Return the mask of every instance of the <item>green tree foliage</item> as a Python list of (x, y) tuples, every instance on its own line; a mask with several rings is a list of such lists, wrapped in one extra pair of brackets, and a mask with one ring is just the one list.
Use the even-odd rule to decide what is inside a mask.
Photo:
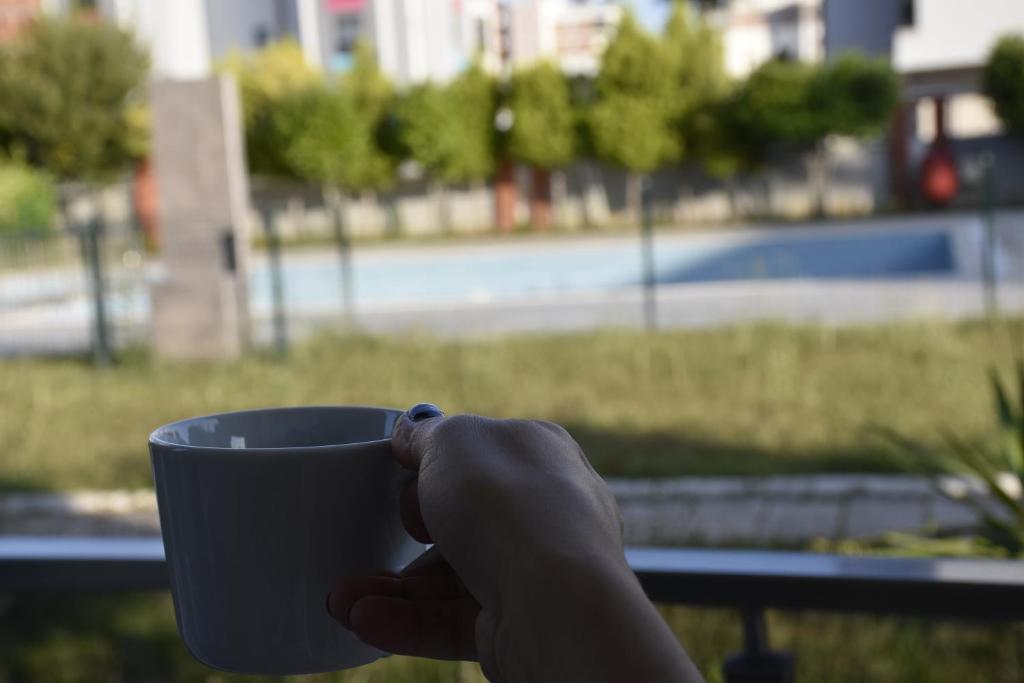
[(457, 181), (456, 161), (461, 141), (461, 132), (453, 103), (444, 90), (430, 82), (412, 88), (399, 97), (395, 107), (395, 114), (401, 153), (419, 163), (433, 178), (444, 181)]
[(531, 165), (547, 169), (564, 167), (573, 161), (576, 149), (576, 123), (570, 96), (569, 84), (561, 72), (555, 65), (545, 61), (519, 71), (512, 76), (508, 104), (514, 116), (514, 124), (509, 134), (508, 151), (513, 158)]
[[(721, 148), (727, 153), (719, 159), (743, 166), (756, 165), (771, 146), (781, 146), (802, 151), (814, 149), (811, 167), (811, 183), (814, 189), (816, 213), (824, 214), (828, 171), (823, 140), (833, 134), (861, 137), (877, 132), (885, 125), (899, 101), (899, 80), (887, 62), (849, 53), (827, 64), (817, 65), (775, 59), (761, 66), (739, 88), (721, 121), (724, 128), (718, 136), (732, 140)], [(751, 145), (745, 152), (743, 145)]]
[(314, 79), (302, 89), (286, 89), (268, 109), (266, 126), (280, 148), (275, 154), (284, 174), (302, 180), (355, 192), (385, 188), (394, 181), (394, 160), (382, 150), (381, 137), (394, 92), (390, 84), (377, 68), (370, 55), (364, 51), (358, 56), (352, 71), (337, 81)]
[(816, 69), (808, 85), (806, 109), (816, 120), (817, 134), (834, 134), (855, 137), (864, 137), (880, 133), (899, 103), (900, 87), (898, 77), (886, 60), (872, 58), (856, 53), (848, 53)]
[(494, 119), (497, 107), (497, 95), (495, 81), (486, 74), (478, 63), (474, 63), (454, 80), (446, 89), (446, 95), (453, 108), (455, 121), (460, 129), (458, 150), (446, 175), (453, 180), (460, 182), (482, 181), (492, 176), (496, 167)]
[(0, 235), (15, 233), (38, 232), (46, 231), (52, 226), (56, 208), (56, 190), (50, 176), (15, 161), (0, 161)]
[(673, 63), (677, 93), (675, 102), (681, 148), (687, 158), (699, 162), (711, 175), (724, 178), (757, 164), (761, 157), (759, 146), (746, 138), (734, 120), (734, 89), (725, 69), (723, 44), (719, 31), (702, 16), (694, 14), (689, 3), (676, 0), (665, 30), (664, 39)]
[(294, 172), (286, 157), (292, 131), (282, 125), (283, 120), (277, 113), (280, 104), (290, 97), (315, 86), (323, 77), (307, 65), (299, 45), (293, 40), (287, 39), (267, 45), (262, 50), (245, 54), (235, 51), (229, 54), (218, 67), (221, 71), (234, 75), (237, 80), (241, 97), (249, 169), (256, 174), (283, 177), (293, 176)]
[(815, 76), (815, 67), (805, 63), (780, 60), (773, 60), (766, 63), (753, 72), (740, 88), (734, 101), (736, 125), (749, 132), (752, 137), (776, 143), (803, 145), (810, 145), (825, 135), (820, 118), (808, 108), (808, 95), (811, 83)]
[(339, 84), (341, 93), (352, 101), (359, 123), (352, 131), (368, 138), (354, 143), (365, 150), (365, 155), (357, 166), (347, 173), (349, 180), (347, 188), (356, 191), (384, 189), (394, 182), (396, 164), (394, 155), (388, 153), (388, 138), (392, 136), (393, 121), (390, 115), (396, 98), (395, 88), (388, 78), (380, 69), (371, 46), (365, 42), (359, 42), (356, 47), (353, 65), (342, 77)]
[(354, 99), (343, 89), (322, 82), (284, 98), (275, 107), (273, 126), (289, 140), (283, 158), (292, 173), (297, 177), (310, 182), (358, 191), (377, 179), (372, 176), (368, 177), (365, 161), (377, 155), (370, 119), (360, 112)]
[(628, 11), (623, 17), (615, 37), (604, 53), (600, 72), (595, 83), (596, 101), (588, 118), (595, 151), (602, 160), (635, 173), (647, 173), (678, 157), (680, 151), (675, 126), (676, 105), (673, 61), (663, 44), (643, 31)]
[(139, 153), (138, 111), (132, 109), (148, 71), (148, 59), (130, 35), (109, 23), (47, 18), (34, 21), (19, 38), (2, 49), (0, 60), (0, 142), (9, 154), (22, 155), (30, 165), (43, 168), (59, 179), (101, 180), (119, 172)]
[(860, 137), (876, 133), (884, 126), (899, 100), (898, 78), (886, 62), (850, 53), (827, 64), (813, 65), (799, 62), (776, 60), (768, 62), (755, 71), (741, 87), (735, 103), (737, 123), (757, 138), (798, 147), (809, 147), (831, 134)]
[(1019, 135), (1024, 135), (1024, 35), (1019, 34), (1005, 36), (998, 41), (988, 57), (982, 76), (982, 91), (993, 100), (996, 113), (1009, 131)]
[(671, 67), (675, 78), (676, 88), (674, 103), (682, 123), (686, 125), (688, 117), (706, 104), (722, 97), (728, 92), (730, 83), (724, 66), (724, 52), (720, 33), (705, 18), (694, 16), (688, 3), (681, 0), (675, 0), (673, 11), (665, 27), (664, 40), (672, 63)]

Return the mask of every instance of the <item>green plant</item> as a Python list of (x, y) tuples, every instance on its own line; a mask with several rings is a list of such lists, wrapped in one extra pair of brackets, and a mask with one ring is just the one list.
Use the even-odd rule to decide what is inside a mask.
[(294, 40), (284, 40), (270, 44), (256, 52), (244, 54), (238, 51), (231, 51), (217, 67), (219, 71), (233, 75), (237, 80), (241, 97), (249, 168), (253, 173), (279, 177), (294, 177), (295, 172), (286, 158), (287, 150), (293, 132), (281, 124), (280, 117), (276, 116), (277, 109), (290, 97), (320, 83), (324, 77), (307, 65), (300, 46)]
[(891, 66), (883, 61), (856, 54), (847, 54), (825, 64), (815, 65), (779, 59), (764, 63), (740, 86), (733, 102), (732, 120), (744, 138), (804, 152), (813, 151), (812, 179), (817, 213), (824, 213), (824, 194), (829, 178), (823, 142), (830, 135), (864, 137), (877, 133), (885, 124), (899, 102), (899, 80)]
[(36, 19), (15, 41), (0, 50), (0, 145), (10, 154), (23, 154), (27, 164), (44, 169), (57, 179), (102, 181), (124, 170), (140, 153), (138, 127), (142, 119), (132, 109), (138, 102), (148, 69), (148, 59), (130, 34), (107, 22), (92, 22), (77, 18), (65, 19)]
[(53, 182), (49, 176), (20, 163), (12, 161), (0, 161), (0, 235), (15, 233), (36, 233), (49, 231), (52, 227), (56, 209), (56, 190)]
[(513, 158), (544, 169), (562, 168), (572, 162), (575, 152), (575, 123), (570, 94), (569, 84), (557, 66), (549, 62), (541, 62), (512, 75), (508, 105), (514, 115), (514, 124), (509, 134), (508, 151)]
[(631, 215), (639, 222), (642, 176), (680, 157), (680, 138), (676, 133), (677, 93), (674, 69), (677, 60), (664, 43), (644, 31), (628, 11), (620, 23), (616, 35), (605, 51), (595, 83), (596, 96), (588, 120), (595, 152), (601, 160), (626, 170), (629, 174), (627, 201)]
[(995, 110), (1007, 129), (1019, 135), (1024, 135), (1024, 34), (1003, 36), (995, 45), (989, 56), (982, 73), (982, 91), (993, 100)]
[(446, 94), (451, 103), (460, 130), (459, 145), (445, 176), (457, 182), (483, 181), (493, 175), (496, 164), (494, 119), (497, 105), (496, 84), (478, 63), (474, 63), (447, 86)]
[[(1016, 391), (993, 366), (989, 379), (997, 420), (998, 439), (995, 447), (976, 445), (947, 429), (942, 430), (945, 448), (938, 452), (891, 429), (879, 430), (883, 438), (894, 444), (920, 467), (933, 472), (933, 482), (937, 491), (952, 500), (966, 504), (975, 509), (983, 523), (986, 539), (1012, 556), (1024, 554), (1024, 412), (1024, 362), (1018, 361), (1015, 367)], [(981, 483), (991, 502), (987, 503), (972, 496), (969, 491), (953, 490), (943, 484), (942, 475), (966, 474), (975, 478)]]

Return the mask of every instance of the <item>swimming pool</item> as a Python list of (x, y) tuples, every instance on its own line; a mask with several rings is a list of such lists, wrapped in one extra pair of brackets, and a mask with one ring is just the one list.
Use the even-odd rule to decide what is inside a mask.
[[(352, 263), (353, 294), (358, 307), (402, 306), (412, 302), (440, 304), (471, 301), (483, 303), (503, 299), (618, 290), (642, 283), (639, 241), (633, 237), (452, 247), (356, 250)], [(936, 228), (899, 231), (770, 231), (716, 235), (669, 235), (656, 237), (655, 273), (658, 283), (669, 284), (745, 280), (815, 278), (822, 279), (887, 279), (955, 273), (955, 262), (949, 230)], [(282, 270), (288, 310), (314, 310), (340, 306), (341, 276), (337, 254), (327, 250), (314, 253), (284, 254)], [(251, 296), (255, 311), (270, 309), (270, 278), (265, 259), (257, 259), (251, 270)]]

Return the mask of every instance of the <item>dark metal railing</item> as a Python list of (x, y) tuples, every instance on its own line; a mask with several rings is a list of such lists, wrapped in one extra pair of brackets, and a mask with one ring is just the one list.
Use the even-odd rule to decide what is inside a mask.
[[(744, 651), (725, 662), (726, 680), (731, 682), (788, 681), (792, 679), (792, 656), (769, 650), (763, 615), (765, 609), (802, 609), (989, 621), (1024, 621), (1024, 561), (969, 559), (868, 557), (765, 551), (698, 550), (658, 548), (628, 548), (625, 555), (651, 600), (658, 603), (731, 608), (742, 613), (744, 628)], [(160, 538), (132, 538), (0, 537), (0, 591), (55, 589), (80, 590), (164, 590), (170, 585)]]

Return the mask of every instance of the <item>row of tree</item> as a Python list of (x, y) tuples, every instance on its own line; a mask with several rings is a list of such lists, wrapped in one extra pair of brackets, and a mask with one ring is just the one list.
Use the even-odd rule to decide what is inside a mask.
[(496, 82), (475, 64), (446, 86), (427, 82), (398, 93), (384, 77), (366, 46), (358, 49), (352, 70), (337, 79), (324, 79), (305, 66), (299, 47), (291, 42), (278, 43), (254, 55), (229, 57), (223, 67), (238, 76), (243, 96), (249, 158), (253, 173), (322, 184), (332, 196), (384, 189), (396, 181), (401, 163), (410, 161), (442, 192), (445, 184), (481, 182), (491, 178), (504, 163), (525, 163), (543, 174), (585, 158), (597, 160), (629, 171), (628, 204), (638, 211), (641, 177), (659, 168), (685, 161), (697, 162), (719, 178), (759, 167), (773, 146), (812, 149), (830, 134), (867, 136), (880, 130), (899, 101), (899, 80), (886, 63), (851, 54), (820, 66), (779, 60), (765, 64), (742, 83), (732, 83), (725, 73), (720, 35), (709, 24), (690, 14), (686, 3), (678, 2), (662, 36), (650, 34), (626, 13), (593, 78), (568, 78), (546, 61), (515, 72), (507, 82)]

